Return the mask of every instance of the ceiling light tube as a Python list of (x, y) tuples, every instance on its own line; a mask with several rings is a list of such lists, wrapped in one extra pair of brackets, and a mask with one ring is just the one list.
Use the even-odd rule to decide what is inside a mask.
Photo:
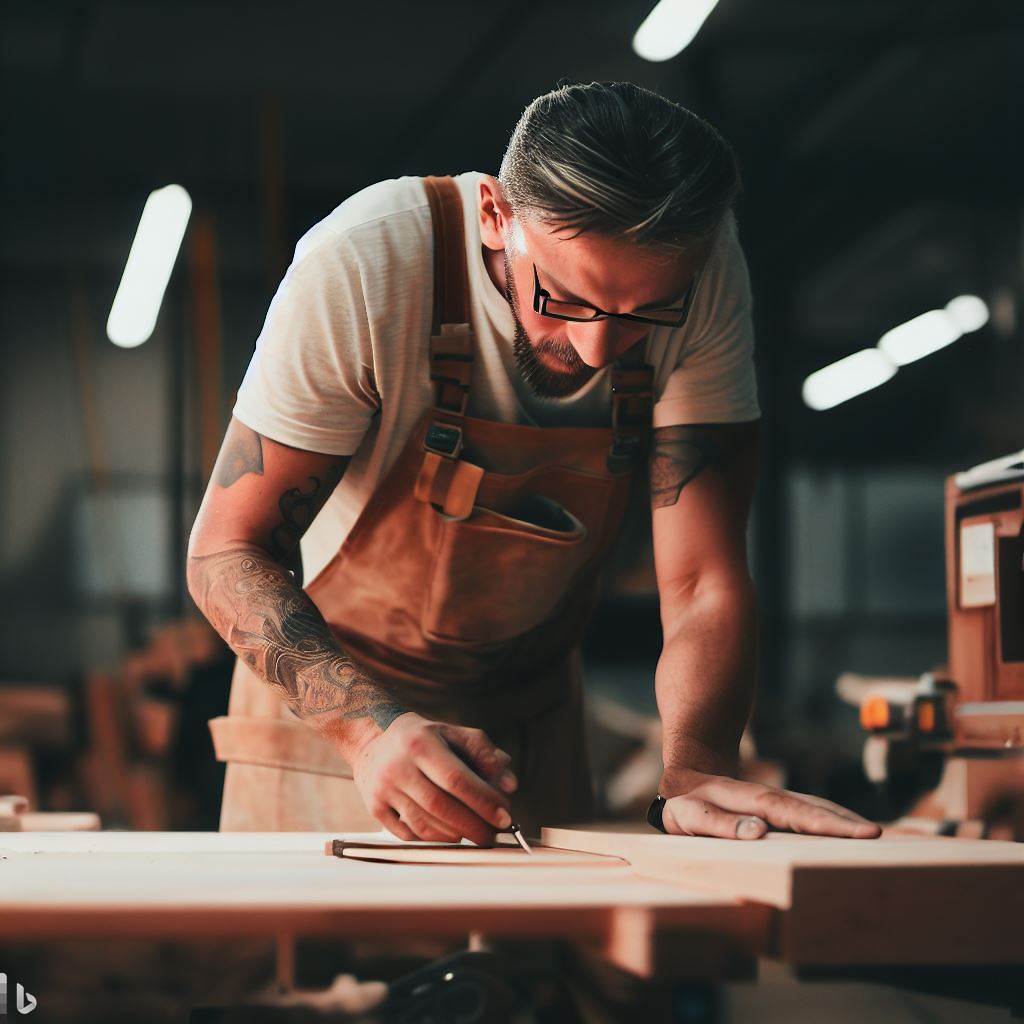
[(694, 39), (706, 19), (717, 4), (717, 0), (660, 0), (638, 28), (632, 40), (633, 51), (643, 59), (654, 62), (661, 62), (676, 56)]
[(896, 372), (896, 368), (886, 356), (876, 348), (868, 348), (852, 354), (810, 374), (803, 383), (802, 394), (805, 404), (814, 410), (821, 411), (831, 408), (887, 382)]
[(945, 311), (957, 325), (963, 333), (970, 333), (983, 327), (989, 321), (989, 310), (987, 304), (978, 296), (967, 294), (955, 297), (945, 305)]
[(108, 340), (121, 347), (128, 348), (139, 346), (152, 335), (164, 295), (190, 215), (192, 204), (188, 193), (181, 185), (172, 184), (152, 192), (147, 199), (115, 298), (107, 322)]
[(931, 310), (913, 318), (891, 329), (880, 338), (877, 346), (896, 366), (902, 366), (922, 358), (951, 344), (962, 335), (961, 329), (950, 315), (944, 310)]

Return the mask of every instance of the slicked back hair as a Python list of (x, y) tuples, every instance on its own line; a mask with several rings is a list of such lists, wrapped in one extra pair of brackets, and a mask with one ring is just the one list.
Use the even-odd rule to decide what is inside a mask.
[(498, 175), (503, 192), (515, 215), (536, 218), (549, 227), (627, 238), (642, 246), (674, 252), (713, 235), (734, 203), (741, 186), (738, 165), (730, 145), (709, 123), (679, 104), (632, 83), (593, 83), (562, 86), (531, 101), (514, 129)]

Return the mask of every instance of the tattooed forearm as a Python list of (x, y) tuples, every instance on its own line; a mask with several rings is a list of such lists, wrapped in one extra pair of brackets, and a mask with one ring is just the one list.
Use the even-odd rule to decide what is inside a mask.
[(263, 453), (261, 436), (234, 418), (230, 424), (214, 469), (214, 480), (220, 487), (227, 488), (249, 473), (263, 475)]
[(651, 497), (653, 509), (675, 505), (684, 487), (708, 467), (722, 462), (725, 448), (720, 427), (712, 425), (686, 425), (657, 428), (653, 433), (650, 461)]
[(189, 558), (189, 588), (197, 604), (232, 649), (278, 692), (295, 714), (307, 720), (329, 715), (345, 719), (371, 719), (382, 731), (404, 710), (378, 683), (365, 674), (339, 646), (314, 603), (271, 555), (254, 547)]

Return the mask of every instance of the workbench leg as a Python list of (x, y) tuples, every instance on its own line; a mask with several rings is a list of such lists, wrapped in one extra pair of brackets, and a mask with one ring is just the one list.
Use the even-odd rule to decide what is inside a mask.
[(293, 933), (281, 932), (275, 936), (276, 981), (279, 991), (284, 994), (295, 989), (295, 952), (296, 938)]

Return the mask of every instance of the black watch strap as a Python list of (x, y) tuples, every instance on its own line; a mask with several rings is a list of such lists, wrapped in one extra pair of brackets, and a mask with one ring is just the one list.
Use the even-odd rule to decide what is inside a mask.
[(646, 816), (647, 823), (654, 828), (663, 833), (667, 833), (663, 823), (663, 812), (666, 801), (664, 797), (658, 794), (654, 798), (649, 806)]

